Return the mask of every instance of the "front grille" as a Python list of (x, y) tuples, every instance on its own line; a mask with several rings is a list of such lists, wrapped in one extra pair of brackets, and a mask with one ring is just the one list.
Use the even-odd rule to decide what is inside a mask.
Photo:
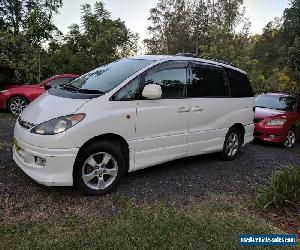
[(258, 123), (262, 121), (264, 119), (260, 118), (255, 118), (254, 121), (254, 123)]
[(22, 117), (19, 117), (18, 121), (21, 127), (28, 129), (31, 129), (36, 126), (35, 124), (28, 122), (25, 121), (20, 118)]

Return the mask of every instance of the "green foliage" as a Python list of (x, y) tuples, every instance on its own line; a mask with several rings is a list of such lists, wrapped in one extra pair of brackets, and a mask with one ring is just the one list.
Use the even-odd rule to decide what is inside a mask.
[[(250, 24), (245, 17), (245, 11), (242, 0), (230, 1), (176, 0), (178, 1), (160, 0), (155, 8), (151, 9), (149, 19), (152, 24), (148, 29), (149, 33), (152, 36), (144, 41), (149, 53), (156, 54), (175, 54), (179, 52), (195, 53), (205, 57), (214, 58), (230, 62), (243, 69), (248, 73), (254, 89), (255, 93), (272, 89), (277, 90), (294, 90), (299, 83), (300, 75), (299, 66), (300, 50), (299, 25), (299, 0), (293, 0), (291, 9), (286, 9), (285, 14), (283, 19), (277, 18), (273, 21), (268, 23), (263, 31), (263, 35), (249, 35), (249, 30)], [(244, 27), (237, 32), (236, 26)], [(289, 41), (294, 41), (287, 44), (287, 36)]]
[(51, 74), (55, 74), (68, 72), (82, 74), (95, 68), (112, 61), (136, 53), (138, 36), (130, 31), (120, 19), (114, 20), (111, 19), (110, 14), (104, 7), (103, 2), (96, 2), (94, 9), (88, 4), (82, 5), (82, 26), (77, 25), (75, 24), (69, 27), (69, 32), (62, 43), (53, 42), (49, 44), (48, 55), (48, 61), (45, 70)]
[[(292, 0), (290, 7), (286, 9), (282, 18), (278, 18), (267, 24), (261, 35), (249, 35), (250, 24), (245, 15), (244, 0), (225, 1), (219, 0), (159, 0), (156, 6), (150, 10), (150, 19), (151, 25), (148, 29), (150, 37), (143, 41), (149, 54), (175, 54), (180, 52), (193, 53), (230, 62), (236, 65), (247, 72), (252, 83), (255, 93), (272, 89), (277, 90), (293, 90), (300, 87), (300, 0)], [(101, 1), (97, 1), (94, 6), (87, 4), (82, 6), (81, 24), (74, 24), (69, 27), (69, 33), (64, 37), (53, 23), (52, 17), (62, 5), (62, 0), (0, 0), (0, 89), (5, 84), (14, 84), (28, 82), (37, 82), (52, 75), (62, 73), (73, 73), (82, 74), (94, 68), (120, 58), (129, 56), (137, 53), (138, 35), (130, 31), (120, 19), (113, 20)]]
[(257, 199), (257, 203), (258, 207), (262, 209), (266, 209), (270, 207), (278, 207), (284, 205), (300, 206), (300, 167), (296, 167), (294, 168), (290, 168), (286, 170), (282, 171), (275, 172), (272, 177), (271, 184), (260, 193)]
[(234, 30), (238, 25), (247, 24), (247, 22), (243, 21), (244, 15), (243, 0), (224, 1), (218, 0), (213, 1), (193, 0), (178, 0), (174, 1), (166, 0), (160, 0), (156, 6), (150, 10), (150, 15), (149, 19), (153, 24), (148, 28), (151, 38), (144, 40), (145, 45), (150, 53), (175, 54), (181, 52), (195, 53), (202, 52), (201, 47), (205, 46), (209, 47), (214, 45), (214, 42), (219, 41), (214, 39), (216, 28), (219, 32), (219, 37), (223, 38), (223, 34), (226, 36), (233, 33)]
[(298, 88), (300, 85), (300, 0), (291, 0), (291, 7), (286, 9), (284, 13), (283, 33), (285, 41), (285, 50), (286, 54), (285, 58), (293, 72), (293, 74), (298, 84)]
[(0, 235), (1, 247), (4, 249), (10, 248), (17, 249), (239, 249), (238, 241), (240, 233), (279, 233), (269, 226), (262, 220), (257, 219), (240, 209), (234, 204), (227, 201), (226, 197), (215, 196), (207, 201), (190, 207), (188, 212), (169, 207), (162, 204), (155, 205), (151, 208), (145, 207), (134, 207), (127, 202), (119, 211), (118, 215), (107, 212), (104, 216), (98, 215), (96, 216), (87, 214), (85, 218), (70, 216), (40, 223), (17, 223), (10, 225), (4, 224), (0, 224)]
[(1, 67), (0, 82), (2, 88), (4, 84), (14, 84), (27, 81), (34, 82), (40, 80), (40, 60), (42, 48), (42, 44), (53, 37), (54, 33), (58, 31), (52, 22), (53, 14), (57, 12), (58, 8), (62, 6), (62, 0), (45, 0), (41, 1), (29, 0), (0, 0), (0, 31), (1, 35), (0, 56)]
[(48, 31), (52, 31), (53, 25), (51, 25), (52, 21), (52, 17), (62, 5), (62, 0), (45, 0), (41, 1), (31, 0), (0, 0), (0, 23), (2, 23), (1, 27), (8, 31), (14, 33), (12, 34), (26, 33), (27, 29), (30, 28), (34, 18), (37, 26), (39, 21), (43, 22), (40, 27), (48, 28), (51, 26), (51, 28), (45, 30)]
[(4, 82), (11, 83), (12, 78), (17, 82), (21, 82), (25, 78), (33, 79), (32, 73), (35, 71), (34, 68), (35, 65), (32, 62), (34, 59), (35, 50), (23, 35), (19, 34), (18, 35), (14, 35), (6, 31), (0, 31), (0, 66), (1, 64), (0, 82)]
[(28, 82), (37, 82), (50, 76), (61, 73), (73, 73), (82, 74), (101, 65), (136, 53), (138, 36), (130, 31), (120, 19), (113, 20), (101, 1), (96, 2), (93, 9), (88, 3), (82, 6), (82, 25), (74, 24), (69, 27), (69, 33), (64, 37), (53, 24), (52, 17), (62, 5), (62, 0), (45, 0), (41, 1), (29, 0), (22, 1), (18, 0), (0, 0), (0, 24), (2, 24), (0, 31), (0, 89), (6, 84), (14, 84)]

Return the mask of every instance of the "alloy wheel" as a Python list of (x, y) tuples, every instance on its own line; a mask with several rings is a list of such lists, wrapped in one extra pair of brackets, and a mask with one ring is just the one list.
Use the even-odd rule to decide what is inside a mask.
[(225, 146), (225, 151), (228, 156), (231, 157), (236, 156), (234, 155), (238, 152), (239, 146), (239, 138), (237, 134), (238, 133), (231, 133), (228, 137)]
[(284, 145), (286, 148), (290, 148), (295, 144), (296, 140), (296, 134), (293, 130), (289, 130), (288, 133), (286, 140), (284, 143)]
[(28, 103), (22, 98), (14, 98), (14, 100), (13, 98), (9, 104), (9, 109), (12, 113), (16, 115), (20, 115), (23, 110), (27, 107)]
[(96, 190), (104, 190), (112, 184), (116, 178), (118, 174), (118, 166), (117, 162), (113, 156), (105, 152), (100, 152), (90, 156), (85, 162), (82, 168), (82, 179), (85, 184), (90, 188)]

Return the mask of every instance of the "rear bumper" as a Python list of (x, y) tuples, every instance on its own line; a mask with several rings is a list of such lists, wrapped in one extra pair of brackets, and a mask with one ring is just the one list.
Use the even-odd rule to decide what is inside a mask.
[[(27, 144), (23, 142), (17, 138), (18, 150), (16, 146), (13, 147), (13, 158), (17, 165), (29, 176), (34, 180), (39, 183), (48, 186), (73, 186), (73, 166), (78, 152), (78, 148), (72, 149), (47, 149), (34, 146)], [(45, 166), (38, 165), (36, 162), (36, 157), (40, 157), (46, 160)]]
[(254, 139), (253, 134), (254, 128), (254, 124), (252, 124), (244, 126), (245, 130), (244, 145), (249, 143), (253, 141)]
[(281, 126), (275, 127), (265, 127), (258, 125), (260, 124), (255, 124), (254, 138), (258, 140), (275, 143), (283, 143), (286, 139), (288, 131), (289, 130), (285, 127), (279, 127)]

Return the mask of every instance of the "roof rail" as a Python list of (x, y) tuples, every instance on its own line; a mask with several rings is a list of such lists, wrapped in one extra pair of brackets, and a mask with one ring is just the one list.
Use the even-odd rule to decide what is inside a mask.
[(284, 94), (291, 95), (300, 94), (296, 91), (280, 90), (269, 90), (262, 92), (265, 94), (270, 93), (274, 93), (274, 94), (278, 93), (279, 94)]
[(200, 58), (200, 56), (196, 54), (188, 53), (177, 53), (176, 56), (191, 57), (196, 58)]
[(206, 60), (210, 60), (221, 63), (227, 65), (231, 65), (229, 66), (237, 67), (232, 63), (230, 63), (226, 61), (221, 60), (214, 58), (204, 56), (202, 57), (196, 54), (188, 53), (180, 53), (176, 54), (176, 56), (180, 56), (189, 57), (202, 59)]
[(236, 67), (236, 65), (232, 63), (222, 60), (215, 58), (207, 57), (203, 57), (203, 59), (215, 61), (226, 65), (230, 65), (231, 66)]

